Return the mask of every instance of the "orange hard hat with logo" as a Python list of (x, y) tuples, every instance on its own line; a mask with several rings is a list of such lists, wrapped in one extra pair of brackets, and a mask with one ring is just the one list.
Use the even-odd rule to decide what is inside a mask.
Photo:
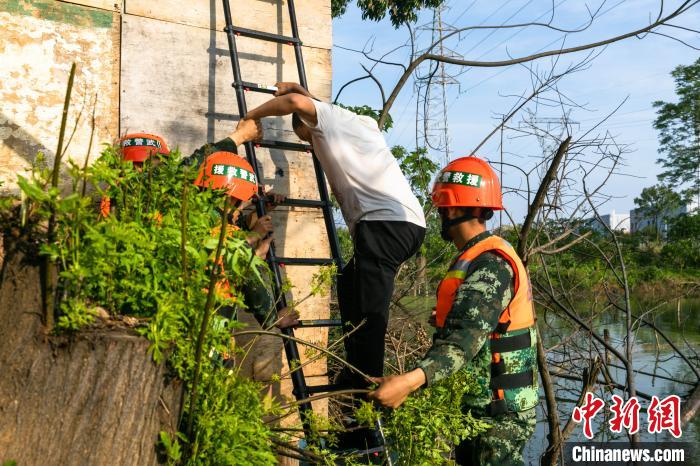
[(195, 185), (215, 189), (225, 189), (227, 194), (241, 201), (247, 201), (256, 193), (258, 188), (255, 173), (251, 165), (244, 159), (231, 152), (220, 151), (215, 152), (208, 156), (200, 168), (198, 176), (195, 181)]
[(133, 133), (126, 135), (120, 139), (120, 145), (124, 161), (130, 161), (140, 163), (144, 162), (155, 154), (169, 155), (170, 152), (164, 139), (159, 136), (145, 133)]
[(433, 186), (431, 197), (433, 204), (437, 207), (478, 207), (499, 210), (503, 210), (501, 187), (498, 177), (487, 161), (473, 156), (468, 156), (451, 161), (438, 175)]

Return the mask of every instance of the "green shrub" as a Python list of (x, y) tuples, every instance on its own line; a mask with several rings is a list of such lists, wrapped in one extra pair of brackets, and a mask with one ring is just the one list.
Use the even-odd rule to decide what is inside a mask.
[[(73, 192), (64, 196), (56, 189), (47, 189), (49, 172), (37, 163), (30, 179), (20, 178), (19, 185), (27, 199), (26, 208), (32, 221), (25, 226), (36, 237), (41, 237), (46, 219), (53, 208), (56, 213), (56, 241), (42, 246), (41, 253), (58, 264), (59, 315), (55, 332), (76, 331), (94, 321), (95, 307), (100, 306), (113, 316), (136, 315), (147, 323), (138, 330), (151, 342), (149, 352), (156, 362), (166, 361), (173, 372), (185, 382), (188, 394), (192, 390), (195, 361), (196, 336), (202, 323), (210, 280), (217, 282), (223, 277), (220, 267), (213, 268), (218, 240), (211, 232), (220, 227), (226, 195), (208, 190), (200, 192), (192, 183), (196, 172), (187, 172), (179, 165), (177, 152), (166, 158), (156, 167), (145, 164), (142, 172), (120, 159), (113, 147), (107, 147), (99, 160), (85, 171), (72, 164), (70, 170)], [(264, 407), (259, 395), (260, 385), (224, 368), (217, 360), (206, 355), (231, 351), (229, 328), (215, 326), (212, 318), (204, 334), (204, 356), (201, 360), (201, 381), (194, 389), (198, 397), (197, 406), (190, 406), (187, 398), (184, 408), (186, 417), (192, 416), (194, 428), (191, 436), (161, 434), (160, 445), (171, 463), (194, 465), (276, 464), (270, 441), (271, 432), (262, 417), (275, 406)], [(267, 266), (247, 247), (243, 232), (231, 232), (221, 252), (220, 261), (229, 278), (237, 282), (262, 279), (258, 270)], [(114, 210), (105, 217), (100, 217), (93, 197), (110, 198)], [(83, 181), (94, 192), (94, 196), (81, 196)], [(216, 297), (212, 311), (230, 302)], [(239, 292), (235, 297), (240, 307), (246, 306)]]

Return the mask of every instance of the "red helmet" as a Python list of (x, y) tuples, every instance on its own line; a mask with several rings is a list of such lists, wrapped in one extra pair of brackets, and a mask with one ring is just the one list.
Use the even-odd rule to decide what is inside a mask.
[(254, 170), (250, 164), (244, 159), (231, 152), (220, 151), (210, 154), (200, 168), (198, 176), (195, 181), (195, 185), (203, 187), (208, 187), (212, 189), (226, 189), (227, 194), (241, 201), (248, 201), (257, 191), (257, 182)]
[(503, 210), (500, 182), (495, 172), (486, 161), (474, 156), (468, 156), (451, 161), (439, 174), (434, 183), (431, 196), (433, 203), (436, 207), (479, 207), (499, 210)]
[(163, 138), (155, 135), (144, 133), (133, 133), (126, 135), (120, 139), (120, 145), (124, 161), (129, 161), (142, 163), (156, 153), (167, 155), (170, 153), (168, 147)]

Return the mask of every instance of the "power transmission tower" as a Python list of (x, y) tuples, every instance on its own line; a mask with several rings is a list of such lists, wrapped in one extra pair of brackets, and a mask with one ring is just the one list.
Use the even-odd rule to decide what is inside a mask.
[[(443, 166), (449, 162), (451, 153), (448, 123), (448, 112), (447, 91), (449, 86), (460, 84), (455, 75), (451, 74), (444, 63), (431, 63), (417, 73), (415, 82), (417, 98), (416, 105), (416, 147), (425, 147), (433, 154), (433, 159), (438, 165)], [(457, 29), (443, 21), (443, 16), (449, 9), (445, 3), (433, 10), (433, 18), (431, 23), (417, 29), (430, 32), (430, 44), (438, 44), (432, 52), (443, 56), (458, 58), (464, 58), (446, 46), (443, 41), (444, 36)]]

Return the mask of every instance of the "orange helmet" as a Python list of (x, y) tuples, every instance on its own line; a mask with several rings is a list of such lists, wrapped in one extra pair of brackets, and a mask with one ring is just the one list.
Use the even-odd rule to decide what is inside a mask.
[(472, 156), (468, 156), (451, 161), (439, 174), (434, 183), (431, 196), (433, 203), (436, 207), (479, 207), (497, 210), (503, 210), (500, 182), (495, 172), (485, 160)]
[(132, 133), (124, 136), (120, 141), (120, 145), (122, 152), (124, 161), (129, 161), (142, 163), (156, 153), (167, 155), (170, 153), (168, 147), (163, 138), (155, 135), (144, 133)]
[(257, 191), (257, 182), (254, 170), (250, 164), (244, 159), (230, 152), (221, 151), (210, 154), (200, 168), (198, 176), (195, 181), (195, 185), (215, 189), (226, 189), (227, 194), (241, 201), (248, 201)]

